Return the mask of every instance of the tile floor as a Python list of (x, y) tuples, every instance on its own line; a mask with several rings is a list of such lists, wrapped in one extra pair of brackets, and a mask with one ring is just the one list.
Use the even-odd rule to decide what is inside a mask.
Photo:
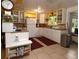
[[(44, 45), (44, 47), (40, 48), (31, 51), (31, 54), (27, 56), (24, 56), (23, 59), (78, 59), (77, 57), (78, 57), (78, 47), (77, 47), (77, 44), (72, 44), (70, 48), (64, 48), (64, 47), (62, 47), (59, 44), (54, 44), (54, 45), (47, 46), (44, 44), (42, 42), (38, 41), (39, 43), (42, 43), (42, 45)], [(2, 59), (4, 59), (3, 55), (2, 56), (3, 58)], [(35, 39), (36, 40), (36, 39)], [(3, 53), (2, 53), (3, 54)]]
[(77, 46), (78, 45), (74, 44), (69, 48), (66, 48), (62, 47), (58, 44), (54, 44), (56, 45), (47, 46), (33, 50), (31, 53), (32, 54), (28, 56), (24, 56), (24, 58), (22, 59), (77, 59), (78, 56), (76, 55), (78, 55)]

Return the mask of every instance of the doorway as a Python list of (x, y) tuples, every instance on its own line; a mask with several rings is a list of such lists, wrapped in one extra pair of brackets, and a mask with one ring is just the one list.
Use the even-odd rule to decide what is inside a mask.
[(76, 43), (78, 43), (78, 11), (73, 11), (75, 12), (70, 12), (70, 16), (69, 25), (69, 32), (72, 36), (72, 41)]

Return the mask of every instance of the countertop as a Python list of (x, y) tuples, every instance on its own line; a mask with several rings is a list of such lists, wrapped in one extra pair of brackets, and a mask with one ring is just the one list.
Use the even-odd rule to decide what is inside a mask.
[(56, 28), (44, 27), (36, 27), (39, 28), (44, 28), (51, 29), (58, 30), (62, 30), (60, 31), (65, 30), (66, 32), (67, 29), (60, 28)]
[(26, 32), (30, 32), (26, 30), (21, 30), (23, 31), (19, 31), (7, 32), (5, 33), (17, 33)]

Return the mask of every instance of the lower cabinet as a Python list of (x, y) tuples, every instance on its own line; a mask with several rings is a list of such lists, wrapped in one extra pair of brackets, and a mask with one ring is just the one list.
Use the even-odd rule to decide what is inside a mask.
[(61, 34), (66, 33), (66, 31), (64, 29), (63, 31), (59, 30), (52, 29), (46, 28), (39, 28), (39, 35), (42, 36), (43, 36), (52, 40), (58, 42), (56, 43), (60, 43), (61, 39)]
[[(7, 48), (7, 55), (8, 53), (7, 58), (9, 59), (13, 58), (11, 59), (16, 58), (20, 58), (18, 57), (23, 56), (27, 54), (30, 54), (31, 50), (31, 45), (26, 45), (18, 47), (17, 47)], [(18, 48), (20, 49), (21, 47), (21, 51), (18, 50)], [(23, 55), (18, 55), (21, 54)], [(23, 49), (23, 50), (22, 51), (22, 49)]]

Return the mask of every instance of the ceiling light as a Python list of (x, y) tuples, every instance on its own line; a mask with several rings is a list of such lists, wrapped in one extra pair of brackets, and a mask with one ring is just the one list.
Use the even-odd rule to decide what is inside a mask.
[(33, 11), (40, 13), (44, 11), (43, 10), (42, 11), (40, 7), (38, 7), (38, 8)]

